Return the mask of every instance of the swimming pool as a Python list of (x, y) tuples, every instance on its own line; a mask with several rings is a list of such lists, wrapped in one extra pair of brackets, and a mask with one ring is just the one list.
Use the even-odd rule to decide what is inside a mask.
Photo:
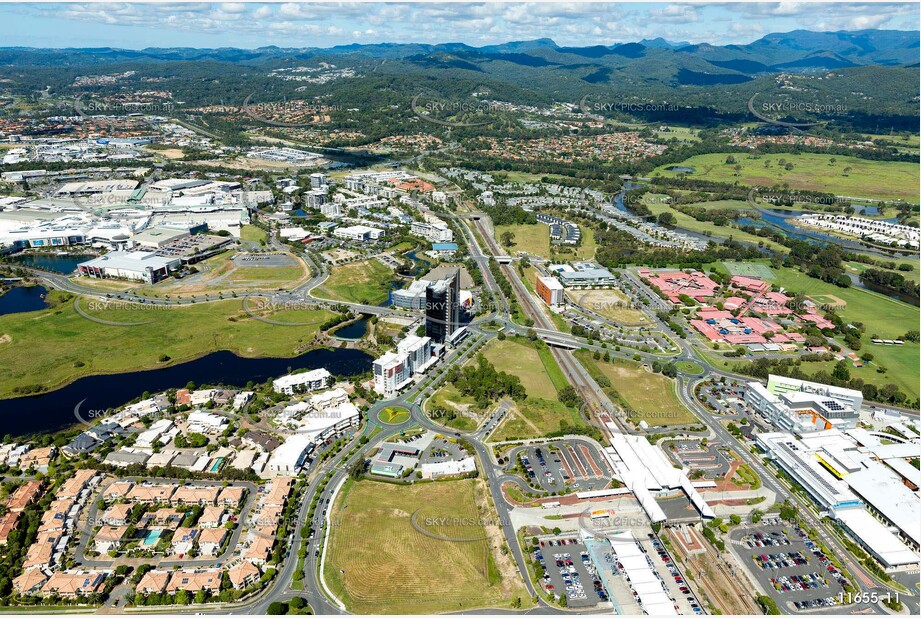
[(220, 468), (224, 458), (219, 456), (211, 466), (209, 470), (209, 472), (214, 473), (218, 472)]
[(148, 546), (156, 544), (158, 541), (161, 533), (161, 529), (153, 529), (148, 532), (143, 542), (143, 546)]

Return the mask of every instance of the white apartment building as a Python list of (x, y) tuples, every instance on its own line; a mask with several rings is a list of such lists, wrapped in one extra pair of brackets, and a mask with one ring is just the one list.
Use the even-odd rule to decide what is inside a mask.
[(334, 219), (342, 216), (342, 212), (341, 205), (337, 202), (325, 202), (319, 206), (321, 214), (326, 217)]
[(415, 335), (409, 335), (397, 344), (398, 354), (405, 355), (410, 369), (410, 376), (419, 373), (424, 373), (436, 359), (433, 355), (433, 349), (431, 337), (422, 337)]
[(319, 368), (307, 372), (287, 375), (273, 381), (273, 389), (277, 392), (292, 395), (297, 392), (304, 391), (314, 391), (324, 388), (329, 385), (332, 378), (331, 374), (324, 368)]
[(401, 353), (387, 352), (373, 362), (374, 385), (375, 391), (385, 396), (391, 397), (410, 382), (412, 374), (407, 354)]

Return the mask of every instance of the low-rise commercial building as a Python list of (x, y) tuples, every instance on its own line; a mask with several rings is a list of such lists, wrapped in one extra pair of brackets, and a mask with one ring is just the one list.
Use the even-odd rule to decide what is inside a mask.
[(320, 368), (302, 373), (286, 375), (273, 381), (273, 389), (277, 392), (292, 395), (298, 392), (307, 392), (322, 389), (329, 385), (332, 378), (331, 374), (324, 368)]
[(118, 250), (79, 264), (77, 269), (82, 275), (94, 278), (117, 278), (141, 281), (152, 284), (164, 279), (169, 276), (170, 272), (179, 268), (181, 264), (180, 258), (159, 256), (152, 252), (141, 251), (129, 252)]

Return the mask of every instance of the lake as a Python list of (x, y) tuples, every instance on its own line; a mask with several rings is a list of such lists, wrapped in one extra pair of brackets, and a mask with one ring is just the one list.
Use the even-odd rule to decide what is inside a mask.
[(374, 358), (361, 350), (345, 349), (317, 349), (292, 358), (244, 358), (227, 351), (215, 352), (194, 360), (160, 369), (83, 377), (62, 388), (39, 395), (0, 400), (0, 433), (16, 436), (57, 431), (73, 426), (78, 421), (74, 413), (77, 406), (86, 419), (88, 412), (117, 408), (142, 395), (145, 391), (156, 393), (172, 388), (182, 388), (188, 383), (243, 387), (250, 381), (258, 383), (284, 375), (292, 370), (324, 367), (334, 375), (352, 376), (370, 370)]
[(8, 259), (10, 263), (66, 275), (77, 271), (77, 265), (96, 256), (90, 255), (63, 255), (40, 253), (14, 255)]
[(0, 316), (25, 312), (36, 311), (45, 308), (49, 306), (45, 299), (47, 292), (45, 287), (37, 286), (15, 286), (7, 292), (0, 296)]

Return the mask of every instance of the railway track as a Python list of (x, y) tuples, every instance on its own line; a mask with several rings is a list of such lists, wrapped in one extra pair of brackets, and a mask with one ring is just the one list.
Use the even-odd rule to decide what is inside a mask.
[[(607, 435), (609, 431), (605, 424), (595, 417), (595, 414), (612, 409), (612, 404), (570, 351), (550, 346), (551, 352), (564, 374), (586, 404), (589, 411), (588, 420), (595, 423)], [(530, 293), (518, 275), (513, 265), (500, 265), (500, 269), (509, 281), (513, 291), (526, 315), (534, 321), (535, 326), (545, 331), (554, 331), (558, 330)], [(481, 220), (473, 220), (474, 224), (487, 245), (486, 249), (494, 256), (504, 254)]]

